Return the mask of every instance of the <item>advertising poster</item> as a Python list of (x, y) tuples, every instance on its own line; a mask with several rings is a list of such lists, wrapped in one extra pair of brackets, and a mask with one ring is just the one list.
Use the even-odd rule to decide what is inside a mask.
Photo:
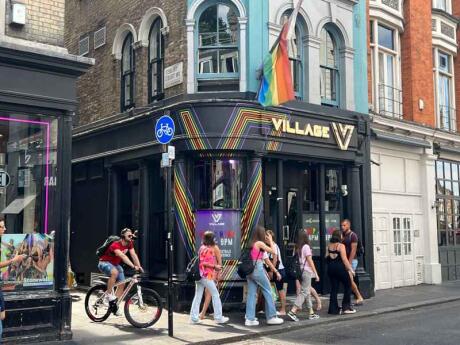
[[(320, 231), (319, 214), (315, 213), (303, 213), (303, 225), (309, 236), (311, 247), (314, 252), (314, 255), (319, 255), (320, 247)], [(326, 246), (329, 241), (334, 231), (340, 229), (340, 214), (329, 213), (325, 215), (325, 221), (326, 231), (325, 236)]]
[(203, 236), (206, 231), (211, 231), (215, 233), (216, 242), (220, 248), (223, 260), (237, 259), (240, 257), (241, 235), (240, 229), (241, 215), (241, 211), (229, 210), (202, 210), (196, 212), (195, 216), (196, 220), (195, 239), (197, 252), (201, 245)]
[(0, 269), (0, 272), (3, 283), (2, 290), (9, 291), (37, 288), (53, 288), (54, 246), (53, 238), (43, 234), (4, 234), (1, 238), (1, 261), (8, 260), (19, 254), (24, 254), (28, 257), (22, 261)]

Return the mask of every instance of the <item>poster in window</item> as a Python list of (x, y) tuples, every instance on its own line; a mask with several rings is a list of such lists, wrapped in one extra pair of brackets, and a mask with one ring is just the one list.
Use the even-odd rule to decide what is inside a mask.
[(201, 245), (203, 236), (206, 231), (212, 231), (215, 235), (216, 243), (219, 247), (221, 251), (223, 260), (235, 260), (240, 257), (241, 237), (240, 225), (241, 221), (241, 212), (236, 210), (200, 210), (195, 213), (196, 223), (195, 235), (197, 252)]
[(54, 242), (53, 237), (42, 234), (4, 234), (1, 238), (1, 261), (9, 260), (17, 255), (24, 254), (28, 257), (21, 262), (14, 263), (6, 267), (1, 268), (0, 272), (3, 283), (2, 291), (14, 291), (39, 288), (53, 288), (54, 248)]
[[(308, 232), (311, 247), (314, 252), (314, 255), (319, 255), (320, 247), (320, 234), (319, 213), (303, 213), (303, 228)], [(325, 216), (325, 228), (326, 226), (325, 239), (327, 245), (334, 231), (340, 229), (340, 213), (326, 213)]]

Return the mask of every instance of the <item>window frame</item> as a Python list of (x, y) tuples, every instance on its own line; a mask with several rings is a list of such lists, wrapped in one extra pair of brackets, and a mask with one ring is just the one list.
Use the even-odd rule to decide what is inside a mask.
[[(451, 0), (433, 0), (432, 7), (435, 9), (439, 10), (452, 14), (452, 4)], [(440, 2), (445, 2), (444, 9), (442, 5), (440, 7), (439, 4)]]
[[(134, 95), (135, 73), (135, 53), (133, 45), (134, 43), (134, 38), (131, 32), (126, 35), (123, 41), (122, 49), (121, 66), (120, 70), (121, 94), (121, 110), (124, 111), (131, 108), (135, 107)], [(129, 57), (130, 61), (130, 67), (128, 71), (124, 71), (124, 62), (126, 57), (124, 53), (125, 53), (125, 48), (129, 41), (131, 41), (130, 46), (130, 53)], [(126, 80), (129, 76), (130, 80), (130, 84), (129, 88), (130, 98), (130, 102), (126, 105), (126, 95), (125, 90)]]
[[(161, 17), (157, 17), (153, 22), (150, 28), (149, 33), (148, 62), (148, 102), (150, 103), (164, 99), (164, 60), (165, 54), (164, 43), (164, 37), (162, 31), (164, 25)], [(152, 38), (153, 30), (157, 28), (154, 26), (159, 22), (159, 27), (156, 38), (157, 42), (157, 48), (156, 57), (152, 60), (151, 52)], [(156, 93), (152, 90), (153, 84), (153, 78), (152, 74), (154, 67), (156, 64), (156, 72), (157, 84), (158, 88)]]
[[(455, 77), (453, 65), (454, 64), (453, 55), (437, 47), (433, 48), (434, 72), (434, 82), (436, 102), (436, 114), (437, 126), (438, 128), (452, 132), (457, 132), (456, 104), (455, 91)], [(442, 104), (443, 102), (441, 95), (441, 78), (446, 78), (448, 82), (448, 104)], [(441, 56), (447, 57), (448, 68), (445, 70), (441, 68), (440, 63)], [(446, 127), (445, 117), (442, 112), (447, 110), (447, 118), (448, 122)]]
[[(322, 37), (322, 30), (326, 30), (326, 36), (328, 32), (334, 45), (334, 58), (335, 66), (329, 65), (323, 65), (322, 62), (321, 51), (320, 47), (320, 86), (321, 104), (326, 106), (339, 107), (340, 103), (340, 67), (339, 46), (337, 36), (334, 32), (326, 26), (321, 29), (320, 36), (321, 41), (320, 46), (323, 44)], [(334, 71), (334, 83), (335, 87), (336, 99), (334, 100), (325, 98), (321, 95), (322, 89), (321, 85), (322, 77), (322, 70)], [(327, 45), (327, 35), (326, 37), (326, 47)]]
[[(241, 74), (241, 67), (242, 63), (241, 58), (240, 33), (240, 26), (238, 22), (237, 35), (237, 43), (232, 45), (213, 45), (202, 47), (200, 43), (200, 21), (202, 16), (205, 11), (212, 7), (217, 7), (220, 5), (226, 6), (234, 11), (239, 18), (240, 14), (237, 8), (231, 3), (223, 1), (214, 1), (216, 2), (211, 2), (198, 11), (195, 16), (197, 24), (195, 32), (195, 38), (196, 49), (194, 53), (195, 55), (195, 77), (197, 85), (199, 81), (214, 80), (240, 80)], [(200, 73), (200, 68), (201, 64), (200, 57), (200, 51), (207, 50), (212, 50), (214, 49), (220, 51), (230, 49), (236, 49), (238, 61), (238, 72), (230, 73)], [(216, 17), (216, 21), (218, 24), (218, 17)], [(219, 65), (222, 61), (218, 61)]]

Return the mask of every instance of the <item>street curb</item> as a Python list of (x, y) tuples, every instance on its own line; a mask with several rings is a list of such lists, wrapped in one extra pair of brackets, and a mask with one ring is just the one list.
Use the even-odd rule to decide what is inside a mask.
[(343, 322), (356, 319), (360, 319), (373, 316), (382, 315), (393, 312), (397, 312), (420, 308), (435, 305), (443, 304), (460, 300), (460, 294), (459, 296), (427, 300), (422, 302), (409, 303), (395, 307), (380, 308), (373, 311), (361, 312), (351, 315), (323, 318), (314, 321), (308, 320), (301, 321), (296, 323), (292, 322), (284, 323), (283, 326), (279, 326), (257, 332), (252, 332), (247, 334), (232, 336), (221, 339), (216, 339), (205, 341), (195, 342), (191, 342), (188, 344), (201, 345), (225, 344), (247, 340), (260, 338), (266, 336), (285, 333), (315, 326), (327, 324), (334, 322)]

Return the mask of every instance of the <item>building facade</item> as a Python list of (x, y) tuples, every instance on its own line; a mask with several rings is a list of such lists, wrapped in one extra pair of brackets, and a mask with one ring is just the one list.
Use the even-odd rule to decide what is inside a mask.
[(71, 147), (72, 122), (76, 108), (76, 80), (92, 63), (91, 59), (70, 55), (63, 46), (64, 0), (16, 1), (0, 0), (0, 209), (0, 213), (5, 220), (7, 231), (2, 237), (1, 261), (8, 260), (18, 254), (29, 255), (22, 263), (14, 264), (1, 269), (2, 290), (5, 296), (7, 315), (3, 323), (3, 340), (8, 343), (28, 343), (32, 342), (70, 339), (71, 301), (67, 285), (69, 247)]
[[(214, 229), (218, 235), (224, 253), (225, 303), (241, 303), (243, 283), (236, 274), (236, 263), (242, 250), (249, 242), (252, 230), (258, 223), (274, 230), (284, 256), (290, 255), (298, 229), (307, 229), (310, 234), (315, 259), (324, 278), (325, 270), (324, 254), (326, 242), (343, 217), (351, 218), (355, 229), (363, 239), (367, 250), (360, 266), (362, 285), (367, 297), (373, 293), (372, 239), (370, 210), (370, 128), (367, 114), (366, 49), (366, 5), (364, 1), (345, 1), (304, 2), (296, 24), (296, 37), (290, 58), (297, 99), (279, 107), (263, 108), (255, 100), (259, 85), (262, 63), (297, 1), (228, 0), (146, 1), (68, 1), (66, 16), (66, 45), (71, 52), (95, 58), (97, 63), (78, 83), (80, 106), (73, 142), (72, 236), (71, 261), (79, 281), (88, 285), (97, 271), (95, 249), (109, 234), (118, 233), (125, 225), (139, 230), (140, 238), (137, 244), (142, 262), (151, 275), (151, 283), (161, 287), (166, 276), (164, 183), (159, 161), (163, 147), (156, 142), (154, 131), (156, 120), (167, 112), (176, 123), (174, 177), (175, 246), (174, 271), (177, 278), (177, 306), (190, 304), (193, 291), (192, 287), (180, 281), (205, 229)], [(319, 290), (328, 291), (327, 278), (322, 280)]]
[(372, 117), (372, 176), (375, 278), (376, 289), (380, 289), (424, 283), (438, 283), (459, 278), (458, 247), (459, 221), (457, 208), (458, 148), (459, 143), (456, 98), (457, 93), (455, 76), (458, 64), (458, 15), (460, 10), (458, 2), (447, 0), (437, 0), (422, 2), (410, 0), (402, 1), (370, 0), (369, 5), (369, 100)]

